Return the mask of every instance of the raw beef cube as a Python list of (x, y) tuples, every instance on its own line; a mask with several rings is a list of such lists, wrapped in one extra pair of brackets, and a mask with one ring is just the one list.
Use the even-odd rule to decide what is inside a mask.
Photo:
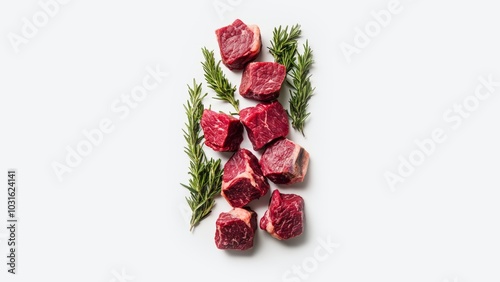
[(240, 121), (232, 116), (223, 113), (219, 113), (205, 108), (201, 120), (201, 126), (203, 130), (206, 145), (216, 151), (236, 151), (239, 147), (243, 139), (243, 126)]
[(240, 94), (244, 97), (254, 99), (260, 101), (270, 101), (278, 98), (282, 84), (285, 79), (286, 73), (286, 69), (284, 65), (273, 62), (252, 62), (247, 65), (244, 70), (239, 90)]
[(257, 228), (257, 214), (249, 208), (235, 208), (228, 212), (222, 212), (219, 216), (216, 222), (215, 245), (216, 243), (217, 248), (222, 249), (247, 250), (253, 247), (254, 236)]
[(248, 26), (240, 20), (238, 18), (230, 25), (220, 28), (215, 31), (222, 59), (223, 64), (232, 70), (239, 69), (243, 69), (247, 63), (255, 59), (261, 51), (261, 39), (259, 26), (253, 25)]
[(267, 193), (269, 189), (269, 184), (267, 180), (263, 175), (257, 159), (249, 150), (241, 148), (236, 152), (234, 153), (224, 166), (223, 179), (221, 191), (222, 196), (227, 200), (232, 207), (243, 207), (253, 200), (261, 197)]
[(302, 182), (307, 172), (309, 161), (309, 153), (303, 148), (289, 139), (283, 138), (274, 142), (268, 146), (262, 155), (260, 161), (261, 168), (265, 177), (277, 184), (291, 184), (299, 182)]
[(274, 190), (272, 194), (268, 209), (260, 221), (260, 228), (267, 231), (273, 237), (280, 240), (286, 240), (300, 235), (303, 231), (304, 227), (303, 223), (304, 219), (304, 203), (303, 198), (295, 194), (281, 194), (278, 190)]
[(254, 107), (245, 108), (240, 111), (240, 119), (246, 129), (249, 138), (252, 144), (254, 150), (259, 150), (272, 141), (278, 138), (287, 136), (289, 132), (289, 127), (288, 116), (284, 108), (278, 101), (275, 101), (270, 103), (260, 104)]

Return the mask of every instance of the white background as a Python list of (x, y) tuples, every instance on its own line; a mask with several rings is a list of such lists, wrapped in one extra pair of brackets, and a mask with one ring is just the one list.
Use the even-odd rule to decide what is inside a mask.
[[(356, 27), (362, 30), (374, 19), (370, 12), (386, 9), (389, 1), (174, 1), (72, 1), (65, 5), (16, 52), (8, 37), (13, 33), (21, 35), (24, 21), (43, 9), (34, 1), (2, 1), (0, 5), (0, 172), (4, 184), (8, 168), (18, 168), (19, 185), (18, 276), (7, 274), (6, 228), (0, 228), (0, 281), (121, 281), (190, 281), (212, 279), (223, 281), (379, 281), (391, 282), (498, 281), (500, 259), (499, 148), (500, 86), (489, 98), (482, 100), (455, 130), (442, 114), (474, 93), (481, 76), (500, 81), (499, 5), (493, 1), (400, 1), (401, 10), (348, 62), (340, 47), (343, 42), (355, 46)], [(263, 45), (261, 60), (271, 60), (267, 50), (274, 26), (301, 23), (303, 34), (313, 48), (316, 62), (312, 71), (316, 94), (310, 103), (311, 117), (306, 126), (306, 138), (293, 132), (289, 137), (304, 146), (312, 156), (306, 183), (281, 190), (302, 194), (306, 203), (306, 233), (290, 242), (278, 242), (259, 229), (253, 251), (239, 253), (217, 250), (213, 241), (216, 216), (230, 206), (219, 196), (215, 211), (191, 233), (186, 220), (185, 190), (178, 184), (187, 181), (187, 162), (181, 130), (185, 119), (182, 105), (187, 98), (187, 85), (194, 78), (203, 83), (200, 47), (217, 48), (214, 31), (238, 18), (261, 27)], [(52, 167), (53, 162), (65, 163), (67, 145), (74, 149), (85, 137), (82, 131), (95, 129), (107, 117), (115, 127), (60, 183)], [(414, 141), (426, 139), (439, 127), (447, 137), (393, 192), (383, 175), (388, 171), (397, 173), (400, 156), (406, 158), (418, 149)], [(170, 73), (125, 119), (110, 108), (123, 95), (142, 83), (148, 66)], [(331, 254), (321, 251), (321, 258), (314, 255), (322, 240), (340, 244)], [(6, 221), (6, 187), (0, 195), (0, 220)], [(268, 196), (252, 204), (260, 216), (265, 212)], [(219, 110), (230, 110), (228, 106), (209, 98), (204, 102)], [(216, 12), (216, 3), (226, 3), (231, 10)], [(239, 74), (226, 71), (232, 82), (239, 85)], [(293, 267), (301, 268), (302, 280)], [(242, 106), (253, 103), (242, 99)], [(215, 155), (227, 160), (228, 154)]]

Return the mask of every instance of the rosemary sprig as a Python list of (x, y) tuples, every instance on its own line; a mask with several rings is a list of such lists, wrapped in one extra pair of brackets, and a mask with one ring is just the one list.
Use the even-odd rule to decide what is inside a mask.
[(273, 56), (275, 61), (286, 66), (287, 75), (287, 83), (290, 87), (289, 110), (289, 115), (293, 128), (300, 132), (304, 135), (305, 120), (309, 117), (310, 113), (307, 111), (308, 103), (315, 89), (311, 85), (310, 76), (309, 72), (313, 62), (312, 51), (307, 41), (303, 46), (304, 49), (302, 54), (298, 53), (298, 39), (301, 34), (300, 25), (296, 24), (288, 30), (288, 25), (284, 29), (280, 26), (273, 29), (273, 38), (271, 41), (271, 47), (267, 47)]
[(187, 144), (184, 149), (190, 160), (189, 171), (190, 178), (188, 184), (180, 184), (189, 190), (190, 194), (186, 199), (192, 212), (192, 216), (190, 222), (190, 231), (204, 218), (210, 213), (215, 203), (214, 198), (217, 194), (220, 194), (222, 181), (222, 170), (220, 165), (221, 160), (207, 159), (203, 149), (203, 137), (200, 122), (204, 108), (202, 101), (206, 94), (202, 94), (201, 84), (197, 84), (193, 79), (193, 88), (188, 85), (189, 99), (184, 106), (187, 118), (186, 127), (183, 131), (185, 140)]
[(291, 82), (291, 86), (289, 102), (290, 105), (289, 114), (291, 121), (293, 127), (304, 135), (304, 127), (306, 119), (309, 117), (310, 113), (307, 111), (308, 103), (314, 92), (315, 88), (312, 87), (310, 79), (311, 75), (309, 74), (311, 67), (314, 62), (313, 58), (312, 51), (307, 41), (303, 46), (303, 53), (298, 53), (297, 58), (290, 73)]
[(295, 60), (297, 49), (297, 41), (301, 34), (300, 24), (296, 24), (290, 28), (290, 32), (287, 25), (284, 29), (280, 26), (278, 28), (274, 28), (273, 33), (273, 37), (271, 41), (271, 47), (268, 47), (270, 53), (273, 55), (275, 62), (282, 64), (286, 67), (287, 74), (292, 68)]
[(235, 97), (236, 86), (233, 86), (224, 74), (220, 65), (221, 61), (215, 62), (214, 51), (210, 51), (205, 47), (201, 49), (205, 60), (202, 64), (204, 72), (204, 76), (209, 88), (213, 89), (217, 95), (215, 98), (216, 99), (225, 101), (229, 103), (233, 106), (237, 113), (239, 112), (239, 101)]

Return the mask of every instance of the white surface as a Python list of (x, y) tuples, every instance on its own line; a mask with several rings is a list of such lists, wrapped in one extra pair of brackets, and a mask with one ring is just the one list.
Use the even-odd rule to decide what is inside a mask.
[[(500, 80), (500, 51), (498, 5), (492, 1), (401, 1), (402, 10), (348, 63), (340, 48), (342, 42), (352, 44), (358, 27), (362, 29), (373, 19), (369, 12), (385, 9), (390, 1), (244, 1), (219, 1), (233, 7), (219, 16), (211, 1), (73, 1), (61, 7), (59, 12), (15, 53), (8, 36), (11, 32), (20, 33), (24, 19), (41, 10), (36, 1), (3, 1), (0, 5), (0, 91), (2, 98), (0, 105), (0, 172), (3, 183), (7, 168), (19, 169), (19, 275), (7, 275), (3, 258), (0, 267), (0, 281), (171, 281), (182, 276), (184, 281), (215, 279), (221, 281), (297, 281), (383, 281), (387, 282), (496, 281), (500, 279), (499, 177), (500, 135), (499, 87), (455, 130), (441, 117), (447, 110), (475, 92), (479, 75)], [(187, 181), (187, 163), (181, 131), (185, 118), (182, 105), (188, 97), (186, 85), (196, 78), (202, 83), (201, 46), (217, 49), (213, 30), (237, 19), (260, 26), (264, 45), (262, 60), (271, 59), (266, 51), (274, 26), (300, 24), (313, 49), (316, 62), (312, 75), (317, 94), (310, 103), (312, 114), (306, 128), (306, 138), (293, 133), (291, 137), (311, 153), (311, 163), (306, 185), (287, 190), (302, 194), (306, 202), (306, 231), (301, 238), (290, 242), (278, 242), (259, 229), (253, 252), (235, 253), (216, 250), (213, 239), (217, 214), (230, 208), (223, 198), (218, 198), (216, 210), (191, 234), (187, 228), (184, 197), (188, 194), (178, 183)], [(417, 148), (413, 140), (428, 138), (437, 127), (443, 129), (447, 138), (393, 193), (384, 179), (384, 172), (397, 170), (399, 154), (406, 158)], [(84, 137), (82, 131), (97, 128), (101, 120), (108, 118), (115, 127), (60, 183), (50, 164), (64, 161), (67, 146), (74, 148)], [(125, 117), (111, 108), (122, 93), (129, 93), (147, 75), (146, 66), (157, 67), (171, 74)], [(329, 240), (341, 245), (330, 254), (320, 250), (320, 240)], [(5, 228), (0, 229), (0, 255), (6, 257)], [(0, 195), (0, 214), (6, 215), (6, 188)], [(268, 197), (252, 205), (262, 217)], [(207, 99), (214, 109), (229, 110), (226, 105)], [(292, 272), (294, 265), (302, 269), (304, 280)], [(232, 82), (239, 84), (237, 75), (231, 75)]]

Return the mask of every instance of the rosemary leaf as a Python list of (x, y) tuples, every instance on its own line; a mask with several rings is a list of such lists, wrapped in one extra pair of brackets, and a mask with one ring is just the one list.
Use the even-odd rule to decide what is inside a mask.
[(303, 46), (303, 53), (298, 53), (297, 58), (290, 73), (291, 82), (291, 86), (289, 102), (290, 106), (289, 111), (289, 115), (291, 119), (292, 127), (304, 135), (304, 128), (306, 119), (311, 115), (308, 111), (308, 103), (313, 94), (315, 89), (311, 85), (311, 76), (309, 73), (314, 62), (313, 58), (312, 51), (307, 41)]
[(221, 61), (215, 62), (214, 51), (210, 51), (205, 47), (201, 49), (205, 60), (202, 64), (204, 72), (204, 76), (209, 88), (210, 88), (216, 92), (216, 99), (222, 100), (228, 102), (233, 106), (237, 113), (239, 112), (239, 101), (235, 99), (235, 95), (236, 87), (232, 85), (223, 72), (220, 66)]
[(185, 197), (192, 212), (192, 216), (190, 222), (190, 231), (201, 222), (211, 211), (215, 203), (214, 199), (216, 195), (220, 194), (222, 181), (222, 171), (220, 159), (216, 160), (212, 159), (207, 159), (203, 149), (203, 137), (200, 122), (203, 113), (204, 107), (202, 100), (207, 95), (202, 93), (201, 84), (197, 84), (193, 79), (193, 86), (188, 86), (189, 99), (184, 106), (187, 119), (183, 133), (187, 144), (184, 148), (184, 152), (189, 156), (189, 172), (190, 178), (187, 184), (180, 184), (190, 192), (189, 197)]
[(289, 72), (293, 67), (297, 50), (297, 41), (301, 34), (300, 24), (296, 24), (290, 28), (290, 32), (287, 25), (284, 29), (280, 26), (278, 28), (274, 28), (273, 33), (273, 37), (271, 41), (271, 47), (268, 47), (270, 53), (273, 55), (275, 62), (282, 64), (286, 67), (286, 71)]

